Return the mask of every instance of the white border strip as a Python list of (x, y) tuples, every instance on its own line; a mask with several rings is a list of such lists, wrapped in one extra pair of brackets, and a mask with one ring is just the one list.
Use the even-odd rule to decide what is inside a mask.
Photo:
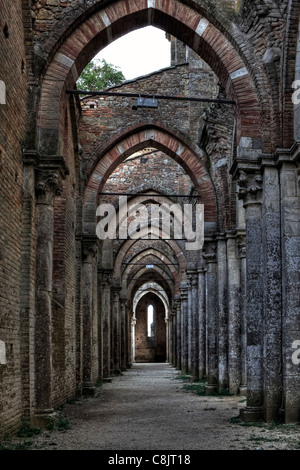
[(231, 73), (230, 76), (231, 80), (233, 80), (237, 78), (239, 78), (248, 74), (248, 69), (247, 71), (246, 67), (244, 67), (240, 69), (235, 71), (236, 72)]
[(6, 103), (6, 86), (4, 81), (0, 80), (0, 105), (5, 105)]
[(54, 59), (58, 62), (68, 67), (72, 67), (74, 63), (74, 61), (72, 59), (65, 55), (61, 53), (57, 53)]
[(195, 33), (199, 35), (200, 36), (202, 36), (207, 28), (209, 24), (209, 23), (206, 19), (202, 18), (199, 23), (195, 31)]

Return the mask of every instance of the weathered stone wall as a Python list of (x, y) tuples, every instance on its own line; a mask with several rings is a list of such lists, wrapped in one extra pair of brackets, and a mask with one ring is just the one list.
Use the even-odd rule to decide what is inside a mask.
[[(21, 369), (22, 365), (22, 354), (29, 346), (29, 334), (32, 324), (24, 324), (24, 331), (20, 326), (20, 318), (28, 313), (25, 309), (27, 305), (24, 291), (30, 296), (28, 289), (32, 288), (33, 280), (26, 276), (21, 279), (22, 269), (22, 255), (24, 261), (30, 263), (26, 249), (26, 242), (33, 242), (22, 238), (22, 211), (24, 207), (24, 219), (30, 222), (33, 215), (22, 197), (23, 172), (22, 165), (22, 143), (24, 136), (26, 113), (26, 61), (23, 32), (23, 21), (21, 1), (13, 2), (6, 2), (2, 0), (0, 4), (0, 49), (1, 63), (0, 78), (5, 84), (6, 88), (5, 99), (0, 106), (0, 169), (1, 178), (0, 191), (0, 297), (1, 301), (0, 316), (0, 340), (5, 342), (6, 358), (6, 364), (0, 364), (0, 436), (4, 429), (9, 430), (16, 429), (19, 420), (23, 413), (22, 400), (23, 386), (30, 388), (30, 376), (24, 377), (25, 382), (22, 383)], [(22, 350), (20, 341), (22, 337)]]

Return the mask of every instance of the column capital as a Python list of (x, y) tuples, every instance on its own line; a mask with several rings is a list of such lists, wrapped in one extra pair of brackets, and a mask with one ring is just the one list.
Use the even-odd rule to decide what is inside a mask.
[(210, 243), (206, 243), (203, 249), (203, 256), (204, 260), (208, 263), (215, 263), (217, 262), (217, 258), (216, 254), (217, 246), (216, 242), (208, 242)]
[(96, 257), (98, 249), (98, 242), (97, 237), (84, 237), (82, 243), (82, 257), (84, 261), (86, 261), (90, 262)]
[(188, 283), (187, 283), (189, 288), (197, 288), (198, 286), (198, 271), (196, 270), (192, 271), (188, 271), (187, 274)]
[(47, 204), (52, 204), (53, 200), (55, 196), (60, 196), (62, 193), (62, 179), (57, 171), (53, 171), (49, 172), (47, 171), (39, 170), (37, 175), (35, 188), (36, 192), (37, 202)]
[(188, 296), (188, 283), (186, 282), (182, 282), (180, 286), (180, 297), (181, 301), (187, 300)]
[(102, 269), (98, 270), (102, 273), (102, 284), (103, 286), (110, 285), (112, 281), (112, 277), (113, 269), (111, 268), (109, 269)]
[(66, 177), (69, 171), (65, 164), (63, 157), (55, 155), (56, 156), (50, 156), (43, 160), (36, 151), (23, 151), (23, 161), (36, 167), (36, 181), (35, 188), (37, 200), (38, 203), (47, 204), (52, 204), (55, 196), (60, 196), (62, 192), (62, 182)]
[(237, 183), (239, 187), (238, 196), (239, 199), (243, 200), (244, 207), (251, 204), (261, 204), (262, 202), (263, 182), (263, 178), (260, 172), (253, 172), (249, 173), (243, 170), (239, 170), (239, 173)]

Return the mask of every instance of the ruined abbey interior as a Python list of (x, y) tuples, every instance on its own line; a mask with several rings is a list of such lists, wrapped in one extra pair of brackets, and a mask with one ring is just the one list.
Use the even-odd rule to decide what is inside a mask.
[[(195, 381), (206, 378), (206, 391), (224, 390), (247, 398), (240, 418), (245, 421), (299, 423), (300, 415), (300, 90), (300, 3), (296, 0), (0, 0), (0, 435), (17, 430), (21, 419), (40, 422), (73, 396), (93, 395), (96, 383), (104, 382), (130, 368), (136, 362), (166, 362)], [(107, 45), (131, 31), (151, 25), (164, 31), (170, 43), (170, 66), (107, 89), (108, 94), (79, 94), (76, 83), (84, 67)], [(164, 219), (157, 217), (154, 234), (149, 223), (139, 224), (138, 230), (124, 233), (124, 223), (133, 225), (135, 208), (150, 208), (174, 205), (178, 212), (169, 214), (170, 234)], [(114, 208), (118, 237), (100, 237), (100, 208)], [(188, 220), (179, 218), (184, 206), (200, 211), (189, 227), (202, 241), (194, 246), (185, 230), (176, 238), (174, 227), (187, 229)], [(152, 99), (158, 106), (139, 106), (133, 95)], [(128, 213), (118, 203), (126, 195)]]

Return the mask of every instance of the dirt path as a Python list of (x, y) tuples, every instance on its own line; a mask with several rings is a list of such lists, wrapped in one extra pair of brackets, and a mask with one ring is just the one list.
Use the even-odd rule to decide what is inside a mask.
[(219, 450), (300, 449), (300, 426), (272, 426), (263, 424), (259, 426), (244, 426), (237, 422), (230, 422), (230, 419), (237, 416), (241, 407), (245, 406), (243, 397), (216, 397), (200, 396), (193, 392), (185, 389), (186, 382), (179, 378), (180, 373), (167, 364), (135, 364), (132, 369), (112, 381), (99, 387), (97, 396), (76, 401), (72, 404), (65, 405), (62, 412), (70, 424), (70, 429), (64, 432), (54, 431), (40, 435), (35, 441), (33, 449), (50, 450), (205, 450)]

